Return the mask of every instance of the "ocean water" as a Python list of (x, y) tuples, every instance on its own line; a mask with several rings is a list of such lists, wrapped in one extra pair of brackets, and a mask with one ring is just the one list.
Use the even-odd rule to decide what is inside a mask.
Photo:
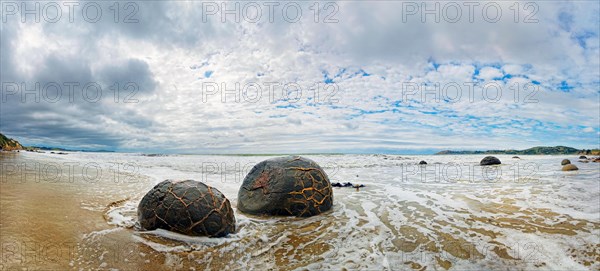
[[(522, 156), (518, 159), (498, 154), (503, 165), (484, 167), (478, 165), (483, 155), (438, 156), (354, 155), (311, 155), (305, 156), (320, 164), (333, 182), (350, 182), (367, 186), (358, 190), (351, 188), (334, 188), (334, 208), (327, 213), (309, 218), (281, 217), (258, 217), (242, 214), (237, 209), (237, 192), (245, 175), (253, 165), (271, 156), (223, 156), (193, 155), (145, 156), (138, 154), (106, 153), (71, 153), (64, 155), (19, 152), (0, 154), (0, 209), (1, 269), (152, 270), (218, 270), (241, 269), (274, 270), (588, 270), (600, 270), (600, 163), (579, 163), (576, 156)], [(237, 231), (224, 238), (190, 237), (162, 230), (142, 231), (136, 227), (137, 204), (148, 190), (164, 179), (195, 179), (219, 189), (231, 202), (236, 215)], [(580, 170), (572, 172), (561, 172), (560, 160), (569, 158)], [(421, 159), (429, 163), (425, 166), (416, 165)]]

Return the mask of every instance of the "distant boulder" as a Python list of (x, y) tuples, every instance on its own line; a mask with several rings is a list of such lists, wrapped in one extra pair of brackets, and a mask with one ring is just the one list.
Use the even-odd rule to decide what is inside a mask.
[(348, 182), (344, 183), (336, 182), (337, 183), (332, 183), (332, 187), (352, 187), (353, 185), (352, 183)]
[(575, 165), (571, 164), (566, 164), (568, 165), (564, 165), (561, 170), (564, 171), (571, 171), (578, 170), (578, 169)]
[(482, 166), (491, 165), (496, 165), (501, 164), (501, 161), (497, 158), (493, 156), (487, 156), (480, 161), (480, 165)]
[(578, 159), (587, 159), (587, 157), (583, 155), (578, 157), (580, 158)]
[(516, 159), (520, 159), (520, 157), (518, 156), (514, 156), (511, 158)]
[(428, 163), (426, 161), (422, 160), (419, 162), (419, 165), (425, 165)]
[(571, 164), (570, 160), (566, 159), (564, 159), (561, 161), (561, 165), (564, 165)]

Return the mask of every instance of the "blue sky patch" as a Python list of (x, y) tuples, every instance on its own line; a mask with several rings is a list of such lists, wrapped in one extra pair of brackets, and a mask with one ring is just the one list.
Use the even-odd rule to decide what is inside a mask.
[(570, 85), (565, 81), (562, 81), (558, 87), (558, 89), (564, 92), (570, 92), (574, 87)]

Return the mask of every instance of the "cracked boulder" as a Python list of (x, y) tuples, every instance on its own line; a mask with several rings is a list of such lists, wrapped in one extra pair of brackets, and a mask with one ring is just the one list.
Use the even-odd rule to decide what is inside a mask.
[(319, 165), (313, 161), (299, 156), (289, 156), (269, 159), (256, 164), (245, 178), (238, 194), (238, 209), (245, 213), (256, 215), (276, 215), (306, 217), (317, 215), (331, 209), (333, 202), (332, 186), (327, 175)]
[(143, 197), (138, 207), (138, 218), (141, 227), (146, 230), (162, 229), (182, 233), (187, 235), (200, 236), (221, 237), (226, 235), (235, 231), (235, 218), (229, 201), (221, 192), (214, 188), (193, 180), (175, 181), (177, 180), (165, 180), (154, 187)]

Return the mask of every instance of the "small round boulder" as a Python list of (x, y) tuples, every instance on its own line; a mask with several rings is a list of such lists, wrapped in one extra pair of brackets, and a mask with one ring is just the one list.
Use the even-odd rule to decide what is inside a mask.
[(568, 165), (564, 165), (561, 170), (564, 171), (571, 171), (578, 170), (578, 169), (575, 165), (571, 164), (566, 164)]
[(220, 191), (214, 188), (193, 180), (175, 181), (177, 180), (165, 180), (154, 187), (143, 197), (138, 207), (138, 218), (141, 227), (146, 230), (162, 229), (182, 233), (187, 235), (200, 236), (221, 237), (226, 235), (235, 231), (235, 217), (229, 201)]
[(566, 159), (564, 159), (561, 161), (561, 165), (564, 165), (571, 164), (570, 160)]
[(238, 209), (245, 213), (256, 215), (276, 215), (306, 217), (317, 215), (331, 209), (333, 202), (332, 186), (327, 175), (319, 165), (312, 160), (298, 156), (289, 156), (269, 159), (256, 164), (245, 178), (238, 194)]
[(497, 158), (493, 156), (487, 156), (480, 161), (480, 165), (482, 166), (491, 165), (496, 165), (501, 164), (501, 161)]
[(583, 155), (578, 157), (580, 158), (578, 159), (587, 159), (587, 157)]
[(426, 161), (422, 160), (419, 162), (419, 165), (425, 165), (428, 163)]

